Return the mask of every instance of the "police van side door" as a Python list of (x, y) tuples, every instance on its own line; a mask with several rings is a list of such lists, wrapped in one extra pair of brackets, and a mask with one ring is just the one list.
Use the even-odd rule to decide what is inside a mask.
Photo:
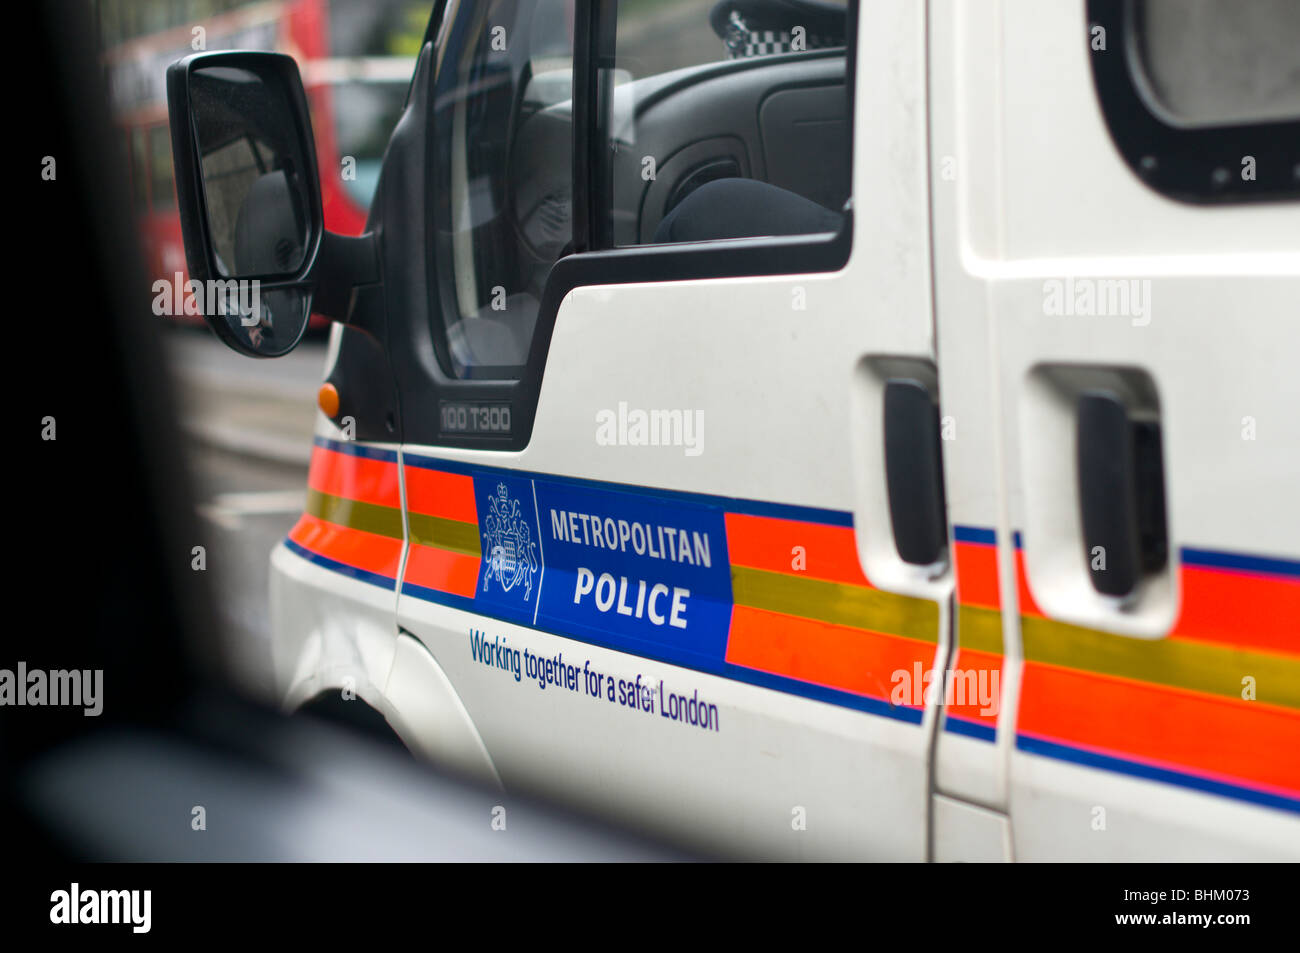
[[(1245, 8), (1164, 2), (1053, 4), (1008, 0), (998, 25), (1001, 71), (996, 122), (970, 129), (972, 147), (997, 156), (998, 250), (970, 264), (985, 282), (994, 330), (1008, 524), (999, 541), (1016, 573), (1017, 609), (1005, 636), (1022, 660), (1008, 798), (1016, 858), (1294, 858), (1300, 855), (1300, 647), (1295, 620), (1300, 612), (1300, 450), (1300, 381), (1293, 364), (1300, 345), (1300, 90), (1295, 86), (1300, 19), (1290, 3)], [(1254, 51), (1244, 59), (1224, 52), (1241, 46)]]
[[(837, 65), (834, 44), (817, 50), (666, 75), (621, 55), (633, 21), (612, 22), (613, 4), (576, 4), (570, 39), (547, 32), (570, 14), (564, 4), (541, 1), (476, 9), (449, 3), (423, 81), (431, 131), (423, 157), (433, 190), (427, 273), (432, 313), (392, 349), (404, 407), (403, 486), (409, 537), (398, 607), (399, 625), (426, 646), (453, 685), (505, 786), (529, 786), (726, 851), (790, 857), (926, 858), (932, 700), (923, 690), (944, 652), (950, 572), (903, 562), (892, 537), (882, 458), (884, 384), (895, 376), (924, 377), (933, 365), (925, 175), (924, 11), (911, 2), (874, 3), (869, 24), (848, 16), (857, 72)], [(818, 177), (788, 165), (828, 160), (776, 146), (746, 125), (767, 122), (773, 130), (831, 137), (857, 132), (851, 167), (852, 215), (766, 192), (838, 227), (830, 233), (645, 246), (640, 221), (620, 248), (609, 247), (636, 210), (709, 184), (701, 169), (727, 169), (791, 192)], [(385, 169), (392, 203), (419, 185), (400, 126)], [(575, 51), (573, 100), (561, 76), (566, 38)], [(680, 132), (684, 117), (712, 117), (720, 127)], [(419, 309), (398, 278), (385, 291)], [(707, 34), (709, 4), (687, 4)], [(804, 129), (799, 109), (816, 110)]]

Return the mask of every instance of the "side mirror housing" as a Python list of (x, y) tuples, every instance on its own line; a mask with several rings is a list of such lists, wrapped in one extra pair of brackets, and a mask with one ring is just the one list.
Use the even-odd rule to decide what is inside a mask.
[(302, 338), (313, 310), (337, 320), (345, 320), (351, 288), (379, 280), (373, 237), (349, 238), (325, 232), (316, 156), (306, 98), (296, 64), (290, 56), (265, 52), (238, 51), (194, 54), (170, 66), (166, 78), (179, 210), (190, 278), (188, 290), (217, 336), (235, 351), (254, 357), (277, 357), (289, 352)]

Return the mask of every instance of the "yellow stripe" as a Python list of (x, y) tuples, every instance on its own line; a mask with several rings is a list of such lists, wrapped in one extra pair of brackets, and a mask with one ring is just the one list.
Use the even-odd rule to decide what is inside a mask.
[(1256, 702), (1300, 709), (1300, 659), (1234, 647), (1170, 638), (1146, 640), (1112, 634), (1036, 616), (1021, 615), (1021, 627), (1025, 656), (1030, 661), (1190, 690), (1241, 700), (1244, 678), (1251, 677), (1255, 681)]
[[(1205, 693), (1227, 698), (1242, 699), (1244, 677), (1254, 678), (1257, 702), (1291, 708), (1300, 708), (1300, 659), (1265, 652), (1172, 638), (1148, 640), (1122, 636), (1031, 615), (1021, 615), (1021, 634), (1027, 661)], [(958, 646), (977, 651), (1003, 653), (1000, 611), (963, 604), (959, 609)]]
[(958, 647), (986, 653), (1000, 655), (1004, 653), (1001, 610), (971, 605), (960, 605), (958, 611), (958, 630), (957, 643)]
[(935, 643), (938, 635), (938, 606), (932, 601), (889, 593), (870, 588), (732, 565), (733, 597), (736, 604), (756, 608)]
[(482, 557), (480, 537), (477, 524), (465, 522), (412, 512), (408, 514), (408, 523), (412, 543), (435, 547), (478, 558)]
[(338, 525), (401, 540), (404, 536), (400, 508), (389, 507), (326, 494), (314, 489), (308, 489), (305, 510), (308, 514)]

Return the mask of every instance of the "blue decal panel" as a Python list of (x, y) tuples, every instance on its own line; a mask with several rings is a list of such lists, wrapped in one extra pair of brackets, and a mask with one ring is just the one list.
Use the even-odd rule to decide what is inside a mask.
[(662, 495), (590, 486), (471, 467), (483, 558), (473, 598), (475, 609), (491, 616), (565, 634), (593, 643), (710, 672), (723, 672), (733, 596), (723, 508)]
[(535, 484), (539, 520), (541, 524), (546, 576), (538, 625), (572, 633), (590, 641), (709, 671), (722, 670), (733, 602), (724, 513), (718, 508), (627, 492), (580, 488), (538, 479)]

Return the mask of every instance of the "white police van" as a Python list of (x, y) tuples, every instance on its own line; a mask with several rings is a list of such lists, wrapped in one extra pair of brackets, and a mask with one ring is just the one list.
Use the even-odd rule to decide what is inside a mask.
[(208, 323), (235, 350), (265, 358), (293, 348), (313, 310), (335, 319), (304, 515), (271, 559), (276, 673), (290, 708), (351, 686), (415, 752), (505, 786), (529, 786), (713, 849), (767, 857), (943, 860), (1300, 858), (1300, 59), (1300, 8), (1287, 0), (866, 0), (438, 1), (363, 237), (323, 233), (317, 168), (297, 68), (274, 53), (200, 53), (169, 70), (174, 150), (190, 271), (196, 280), (259, 281), (257, 309), (217, 309)]

